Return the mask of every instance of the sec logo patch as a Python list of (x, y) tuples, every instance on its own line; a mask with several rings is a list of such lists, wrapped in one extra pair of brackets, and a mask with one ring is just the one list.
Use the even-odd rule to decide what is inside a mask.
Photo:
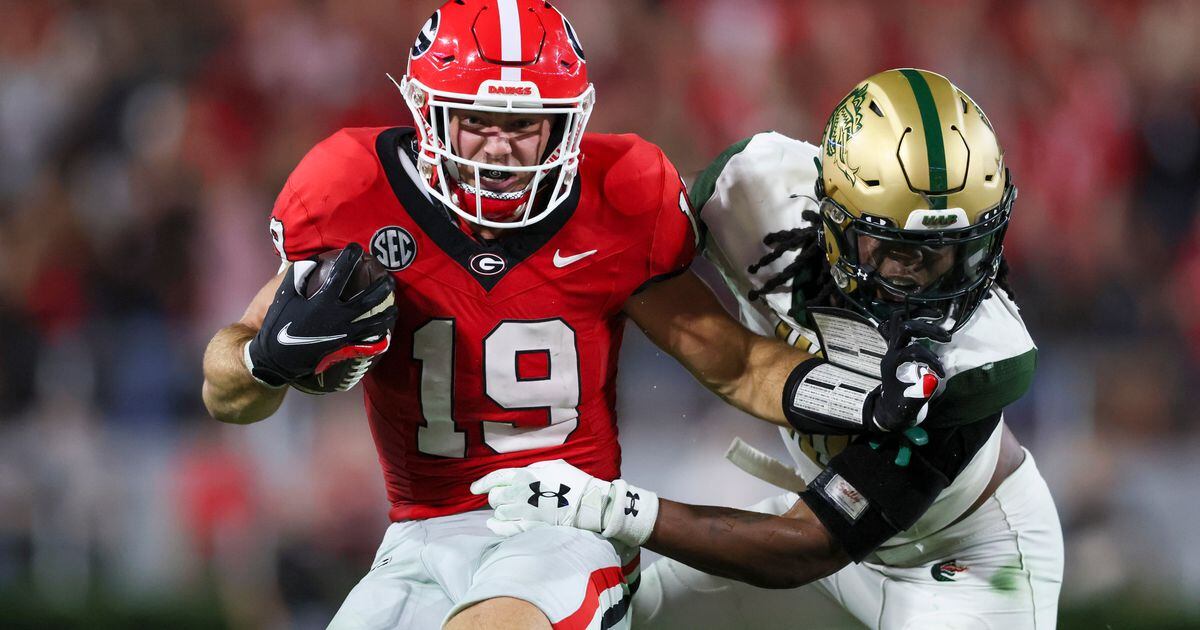
[(390, 271), (399, 271), (408, 267), (416, 257), (417, 251), (416, 241), (408, 231), (398, 226), (389, 226), (379, 229), (372, 237), (370, 243), (371, 251), (380, 263)]

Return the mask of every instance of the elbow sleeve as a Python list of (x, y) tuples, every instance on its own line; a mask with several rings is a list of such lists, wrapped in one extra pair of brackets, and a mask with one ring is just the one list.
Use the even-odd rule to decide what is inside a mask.
[(898, 466), (895, 461), (898, 440), (875, 447), (863, 438), (850, 445), (830, 462), (829, 466), (812, 481), (801, 497), (831, 534), (855, 562), (859, 562), (890, 538), (914, 525), (951, 481), (943, 472), (919, 455), (914, 455), (907, 466)]

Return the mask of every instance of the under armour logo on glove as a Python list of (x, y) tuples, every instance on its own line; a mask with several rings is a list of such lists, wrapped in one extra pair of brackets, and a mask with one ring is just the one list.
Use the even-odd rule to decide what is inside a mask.
[[(593, 532), (631, 546), (641, 546), (649, 539), (657, 518), (659, 501), (655, 492), (634, 487), (620, 479), (611, 482), (596, 478), (561, 459), (534, 463), (522, 468), (501, 469), (489, 473), (471, 485), (473, 494), (487, 494), (488, 503), (494, 510), (493, 517), (487, 521), (487, 527), (498, 535), (509, 536), (546, 526), (569, 526)], [(541, 499), (554, 497), (557, 501), (544, 503)], [(557, 493), (542, 489), (558, 487)]]
[(532, 507), (539, 507), (539, 502), (541, 498), (558, 498), (557, 507), (560, 508), (567, 507), (569, 503), (566, 496), (570, 491), (570, 487), (564, 484), (559, 484), (559, 492), (541, 491), (541, 481), (536, 481), (529, 484), (529, 487), (533, 494), (529, 497), (528, 502)]

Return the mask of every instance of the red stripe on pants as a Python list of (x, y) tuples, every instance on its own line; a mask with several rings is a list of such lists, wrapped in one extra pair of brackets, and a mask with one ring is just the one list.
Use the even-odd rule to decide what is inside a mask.
[(637, 570), (640, 564), (640, 551), (638, 551), (628, 563), (622, 567), (622, 571), (626, 578), (636, 570)]
[(580, 607), (573, 613), (556, 623), (551, 624), (554, 630), (585, 630), (593, 619), (600, 604), (600, 593), (619, 585), (624, 581), (621, 567), (612, 566), (599, 569), (595, 571), (589, 576), (587, 589)]

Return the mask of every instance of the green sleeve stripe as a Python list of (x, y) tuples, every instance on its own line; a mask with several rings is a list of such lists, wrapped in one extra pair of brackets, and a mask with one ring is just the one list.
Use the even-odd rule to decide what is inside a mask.
[(1008, 405), (1019, 399), (1030, 387), (1036, 365), (1036, 349), (1031, 349), (1023, 354), (962, 372), (950, 378), (943, 394), (934, 400), (927, 423), (933, 426), (952, 426), (970, 423), (1000, 412)]
[(702, 217), (702, 207), (709, 201), (715, 190), (716, 182), (730, 160), (745, 149), (754, 136), (750, 136), (736, 143), (726, 149), (703, 171), (697, 177), (692, 186), (690, 193), (690, 199), (695, 212)]
[[(929, 86), (924, 77), (918, 72), (909, 68), (900, 71), (912, 87), (921, 117), (928, 158), (929, 180), (930, 192), (948, 191), (945, 149), (939, 115)], [(945, 209), (947, 201), (946, 196), (936, 195), (929, 198), (932, 209)]]

